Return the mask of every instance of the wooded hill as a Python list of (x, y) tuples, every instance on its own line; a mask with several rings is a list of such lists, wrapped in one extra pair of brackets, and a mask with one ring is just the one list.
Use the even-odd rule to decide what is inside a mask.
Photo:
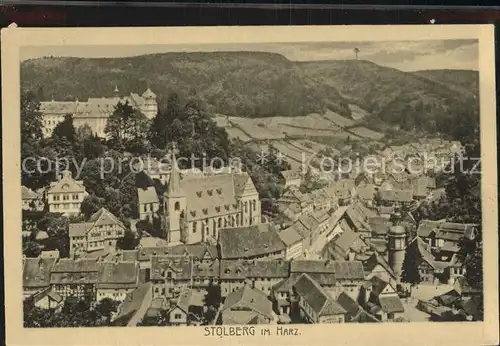
[(43, 58), (28, 60), (21, 64), (21, 89), (34, 91), (43, 100), (73, 100), (77, 97), (81, 100), (91, 97), (111, 96), (116, 84), (123, 95), (132, 92), (142, 92), (149, 86), (158, 96), (161, 104), (173, 90), (184, 97), (198, 96), (209, 112), (242, 117), (299, 116), (330, 109), (346, 117), (350, 116), (349, 104), (353, 104), (372, 114), (364, 120), (370, 126), (384, 130), (384, 124), (407, 130), (420, 130), (432, 133), (440, 132), (453, 134), (455, 130), (450, 128), (450, 123), (475, 125), (478, 120), (477, 73), (473, 71), (439, 70), (409, 73), (360, 60), (304, 62), (293, 62), (278, 54), (261, 52), (199, 52), (193, 53), (173, 53), (155, 54), (124, 58)]

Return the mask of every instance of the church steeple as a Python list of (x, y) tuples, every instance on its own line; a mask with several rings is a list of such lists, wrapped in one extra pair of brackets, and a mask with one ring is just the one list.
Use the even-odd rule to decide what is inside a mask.
[(180, 174), (179, 169), (177, 164), (175, 152), (176, 152), (176, 148), (175, 144), (173, 144), (172, 153), (172, 165), (169, 182), (168, 187), (168, 192), (167, 190), (168, 197), (179, 197), (184, 196), (184, 193), (181, 186), (180, 181)]

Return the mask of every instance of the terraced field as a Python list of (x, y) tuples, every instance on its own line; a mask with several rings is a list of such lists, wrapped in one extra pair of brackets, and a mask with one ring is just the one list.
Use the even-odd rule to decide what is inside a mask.
[(282, 133), (266, 126), (264, 124), (260, 124), (259, 119), (255, 119), (235, 117), (229, 117), (229, 121), (234, 127), (238, 127), (249, 136), (257, 140), (274, 139), (280, 139), (286, 136)]
[(332, 122), (336, 125), (341, 128), (352, 126), (353, 126), (357, 123), (356, 122), (352, 120), (329, 110), (328, 109), (322, 117)]
[(228, 134), (229, 138), (238, 138), (243, 141), (246, 142), (252, 140), (252, 138), (250, 137), (238, 128), (232, 127), (225, 127), (226, 131)]
[(361, 137), (378, 141), (379, 140), (381, 140), (384, 136), (384, 134), (371, 130), (365, 127), (359, 126), (361, 127), (358, 127), (350, 128), (349, 131)]
[(363, 109), (358, 106), (353, 104), (349, 104), (349, 108), (351, 112), (351, 116), (353, 119), (357, 121), (362, 119), (369, 115), (369, 113)]

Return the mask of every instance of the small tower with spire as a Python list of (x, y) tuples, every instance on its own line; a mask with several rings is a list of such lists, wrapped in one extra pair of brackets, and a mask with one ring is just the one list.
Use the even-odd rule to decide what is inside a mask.
[(119, 97), (119, 90), (117, 85), (115, 83), (115, 87), (113, 92), (114, 96), (115, 97)]
[(141, 107), (141, 111), (145, 114), (148, 119), (152, 119), (153, 118), (157, 115), (158, 109), (157, 98), (156, 94), (153, 93), (149, 87), (148, 88), (142, 95), (143, 100), (144, 98), (144, 103)]
[(406, 244), (406, 230), (399, 222), (398, 216), (396, 216), (392, 226), (388, 233), (388, 261), (391, 268), (395, 274), (399, 282), (402, 270), (403, 263), (405, 258)]
[(168, 237), (169, 242), (173, 243), (177, 243), (181, 241), (181, 234), (183, 227), (186, 210), (186, 204), (187, 200), (186, 195), (182, 188), (180, 174), (176, 159), (176, 146), (174, 142), (171, 154), (171, 170), (167, 189), (164, 195), (164, 209), (166, 212), (166, 223), (168, 227), (169, 236)]

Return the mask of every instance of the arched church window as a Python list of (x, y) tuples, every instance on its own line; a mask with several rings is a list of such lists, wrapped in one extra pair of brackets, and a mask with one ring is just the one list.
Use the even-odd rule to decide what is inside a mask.
[(196, 233), (196, 229), (197, 225), (196, 221), (193, 221), (192, 225), (193, 233)]
[(252, 203), (252, 207), (253, 211), (256, 211), (256, 200), (253, 200)]
[(175, 210), (176, 211), (180, 210), (180, 203), (179, 202), (175, 202), (174, 208)]
[(249, 212), (248, 211), (248, 201), (245, 201), (244, 210), (245, 213)]
[(222, 227), (222, 223), (221, 218), (218, 218), (217, 225), (218, 228), (221, 228)]

